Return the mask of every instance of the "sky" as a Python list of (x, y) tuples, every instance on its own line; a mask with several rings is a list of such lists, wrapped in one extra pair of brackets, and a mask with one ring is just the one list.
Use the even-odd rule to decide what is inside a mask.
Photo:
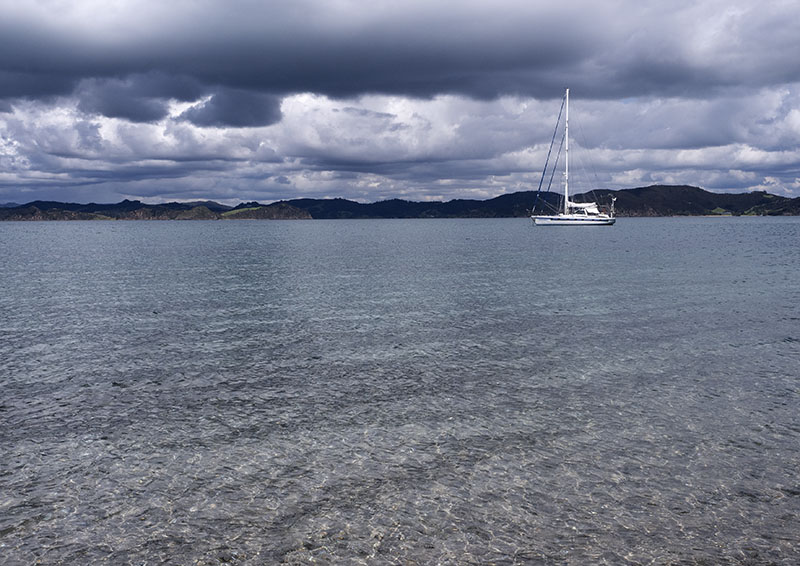
[(343, 197), (366, 203), (393, 198), (416, 200), (484, 199), (538, 187), (565, 87), (570, 87), (571, 185), (583, 170), (586, 188), (624, 189), (655, 184), (686, 184), (723, 192), (763, 191), (800, 198), (800, 3), (795, 0), (669, 0), (542, 1), (538, 0), (269, 0), (0, 0), (0, 202), (25, 203), (39, 199), (73, 202), (117, 202), (127, 197), (151, 203), (208, 199), (228, 204), (254, 200), (266, 203), (284, 199)]

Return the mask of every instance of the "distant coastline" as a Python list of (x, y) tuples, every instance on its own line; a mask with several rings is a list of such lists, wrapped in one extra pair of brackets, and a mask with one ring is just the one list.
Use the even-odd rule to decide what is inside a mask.
[[(445, 202), (419, 202), (394, 199), (365, 204), (345, 199), (295, 199), (268, 204), (249, 202), (232, 207), (211, 201), (177, 202), (156, 205), (127, 200), (114, 204), (83, 204), (48, 201), (34, 201), (26, 204), (0, 206), (0, 221), (93, 220), (143, 220), (340, 219), (421, 218), (502, 218), (527, 217), (536, 198), (534, 190), (503, 195), (487, 200), (458, 199)], [(800, 215), (800, 198), (791, 199), (763, 192), (739, 193), (716, 193), (692, 186), (653, 185), (645, 187), (613, 191), (598, 190), (593, 193), (603, 202), (615, 196), (617, 215), (621, 217), (784, 215)], [(539, 194), (539, 198), (554, 204), (559, 197), (555, 192)], [(580, 202), (581, 194), (574, 198)]]

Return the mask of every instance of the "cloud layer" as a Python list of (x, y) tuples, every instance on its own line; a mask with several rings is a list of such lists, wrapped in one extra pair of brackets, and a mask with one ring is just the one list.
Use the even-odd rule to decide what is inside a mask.
[(435, 3), (296, 0), (291, 2), (217, 1), (202, 2), (41, 2), (0, 6), (0, 202), (40, 199), (109, 201), (131, 196), (153, 201), (174, 199), (269, 200), (299, 196), (341, 196), (360, 199), (486, 197), (536, 186), (564, 86), (572, 87), (576, 145), (585, 147), (590, 180), (613, 189), (658, 182), (695, 184), (714, 190), (755, 190), (800, 196), (800, 40), (792, 23), (800, 20), (800, 4), (733, 1), (654, 3), (633, 1), (548, 3), (524, 1)]

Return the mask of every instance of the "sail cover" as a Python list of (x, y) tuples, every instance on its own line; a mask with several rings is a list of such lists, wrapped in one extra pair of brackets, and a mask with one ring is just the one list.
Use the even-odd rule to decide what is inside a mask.
[(586, 210), (587, 213), (592, 214), (599, 214), (600, 212), (596, 203), (579, 203), (568, 201), (568, 206), (569, 208)]

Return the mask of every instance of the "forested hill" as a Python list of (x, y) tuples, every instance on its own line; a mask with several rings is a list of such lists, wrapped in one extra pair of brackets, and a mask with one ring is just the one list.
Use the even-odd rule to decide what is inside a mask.
[[(153, 220), (176, 219), (313, 219), (422, 218), (478, 218), (527, 217), (534, 204), (556, 206), (559, 196), (555, 193), (542, 193), (537, 197), (534, 190), (503, 195), (487, 200), (458, 199), (445, 202), (419, 202), (396, 199), (364, 204), (344, 199), (296, 199), (269, 204), (250, 202), (231, 207), (211, 201), (151, 205), (137, 201), (125, 200), (116, 204), (84, 204), (37, 201), (21, 205), (0, 207), (0, 220), (70, 220), (115, 219), (124, 220), (147, 219)], [(690, 186), (655, 186), (614, 191), (598, 190), (593, 193), (602, 204), (610, 204), (612, 195), (617, 198), (616, 209), (618, 216), (734, 215), (800, 215), (800, 198), (791, 199), (763, 192), (739, 193), (716, 193)], [(575, 195), (575, 201), (589, 200), (585, 195)]]
[[(594, 191), (592, 195), (580, 194), (570, 198), (578, 202), (590, 200), (590, 196), (595, 197), (604, 205), (610, 204), (612, 195), (617, 198), (615, 206), (618, 216), (734, 215), (800, 215), (800, 198), (791, 199), (762, 192), (732, 194), (728, 193), (715, 193), (691, 186), (655, 186), (615, 191), (602, 190)], [(486, 200), (454, 200), (446, 202), (415, 202), (395, 199), (368, 204), (362, 204), (342, 199), (300, 199), (285, 201), (290, 205), (308, 211), (313, 218), (415, 218), (524, 217), (529, 215), (534, 204), (546, 210), (556, 207), (560, 197), (557, 193), (540, 193), (537, 199), (535, 190), (504, 195)]]
[(616, 209), (619, 216), (667, 216), (700, 215), (800, 215), (800, 198), (792, 199), (774, 195), (762, 191), (746, 193), (715, 193), (691, 186), (671, 186), (655, 185), (646, 187), (616, 191), (597, 190), (593, 193), (603, 202), (610, 202), (610, 196), (617, 196)]

